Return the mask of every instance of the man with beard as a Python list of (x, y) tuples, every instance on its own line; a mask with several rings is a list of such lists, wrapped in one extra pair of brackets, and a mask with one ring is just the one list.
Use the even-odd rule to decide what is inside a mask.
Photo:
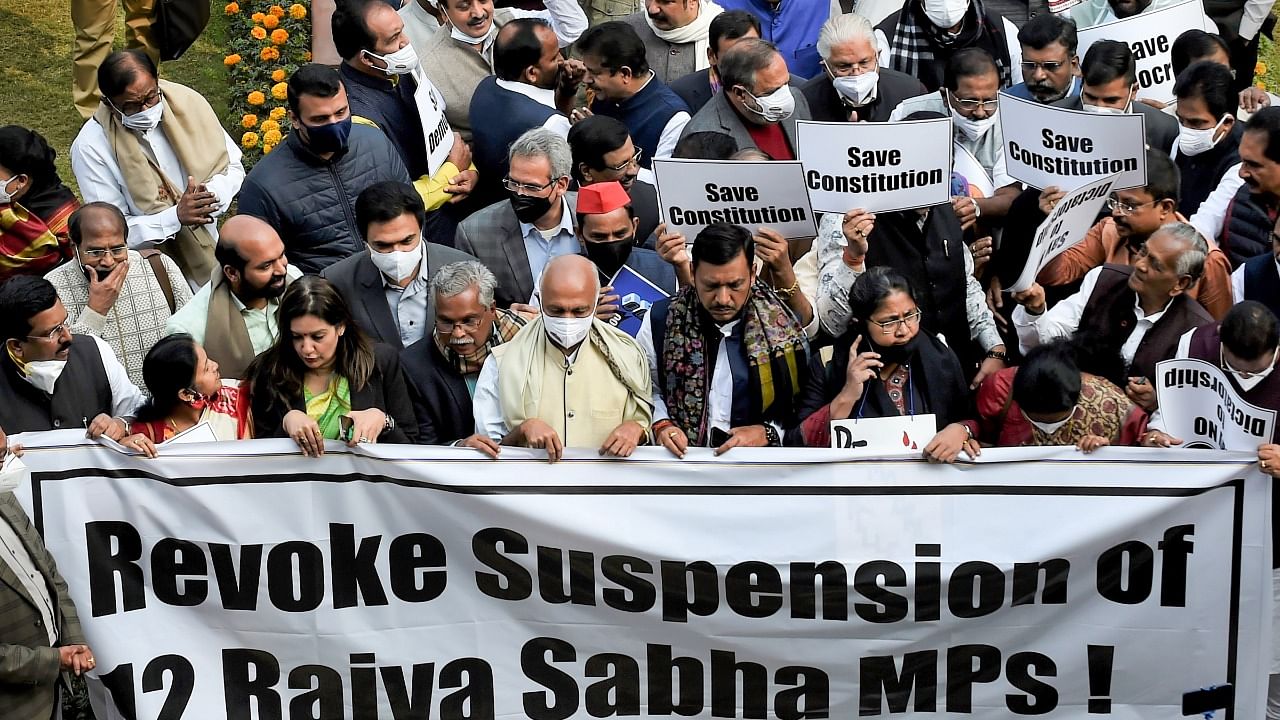
[(1015, 97), (1055, 106), (1071, 105), (1071, 99), (1079, 95), (1081, 86), (1080, 67), (1077, 51), (1077, 31), (1075, 25), (1052, 13), (1045, 12), (1037, 15), (1019, 30), (1017, 38), (1021, 47), (1021, 67), (1024, 81), (1009, 88), (1007, 92)]
[[(654, 251), (636, 245), (636, 235), (639, 221), (632, 206), (630, 198), (619, 182), (603, 182), (580, 188), (577, 199), (577, 234), (582, 244), (583, 253), (597, 266), (603, 286), (615, 276), (624, 265), (668, 294), (674, 294), (678, 288), (676, 270)], [(604, 301), (608, 301), (611, 288), (607, 287)]]
[(549, 24), (539, 19), (517, 19), (505, 25), (498, 33), (494, 48), (494, 74), (480, 82), (471, 100), (470, 111), (474, 159), (480, 178), (476, 194), (482, 206), (502, 198), (502, 181), (508, 170), (508, 149), (514, 140), (532, 128), (542, 127), (564, 138), (570, 130), (570, 122), (564, 111), (571, 107), (577, 84), (562, 68), (565, 62), (559, 51), (558, 41)]
[(279, 333), (277, 323), (279, 300), (287, 285), (302, 274), (286, 258), (284, 244), (274, 229), (260, 219), (246, 215), (238, 215), (228, 220), (223, 227), (215, 252), (220, 271), (178, 312), (172, 316), (166, 326), (166, 334), (186, 333), (205, 348), (208, 357), (218, 363), (224, 378), (241, 378), (251, 361), (275, 342)]
[(74, 335), (70, 329), (70, 317), (51, 283), (37, 276), (17, 276), (0, 285), (0, 337), (6, 348), (0, 364), (0, 435), (84, 427), (91, 439), (105, 435), (117, 441), (127, 435), (127, 419), (146, 399), (104, 340), (91, 335)]
[(520, 315), (497, 307), (494, 294), (498, 283), (492, 272), (475, 260), (445, 264), (430, 279), (433, 331), (401, 353), (402, 368), (409, 384), (419, 428), (418, 442), (424, 444), (453, 444), (470, 446), (496, 458), (499, 444), (484, 435), (476, 434), (472, 402), (479, 374), (492, 349), (509, 340), (526, 322)]
[(635, 144), (621, 121), (605, 116), (591, 116), (575, 123), (568, 135), (573, 161), (573, 178), (582, 186), (603, 182), (619, 182), (627, 192), (640, 223), (635, 237), (639, 243), (648, 245), (649, 239), (656, 229), (660, 221), (656, 190), (652, 182), (652, 173), (649, 180), (638, 179), (642, 171), (637, 159), (643, 153)]

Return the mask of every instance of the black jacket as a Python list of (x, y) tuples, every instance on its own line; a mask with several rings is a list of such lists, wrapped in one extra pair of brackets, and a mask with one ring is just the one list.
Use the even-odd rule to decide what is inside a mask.
[[(1179, 138), (1179, 122), (1172, 116), (1146, 104), (1135, 100), (1132, 104), (1131, 109), (1133, 113), (1141, 114), (1144, 118), (1146, 143), (1149, 149), (1156, 149), (1168, 155)], [(1062, 106), (1067, 109), (1082, 110), (1083, 104), (1080, 97), (1076, 96), (1071, 104)]]
[[(868, 105), (858, 109), (860, 121), (884, 122), (889, 120), (890, 115), (901, 102), (912, 97), (928, 94), (924, 84), (912, 76), (887, 68), (878, 68), (879, 77), (876, 100)], [(808, 102), (812, 119), (816, 121), (833, 122), (845, 122), (850, 120), (850, 109), (843, 103), (827, 73), (823, 72), (805, 83), (800, 89)]]
[(475, 426), (471, 396), (464, 378), (440, 352), (430, 335), (404, 349), (401, 355), (402, 369), (407, 380), (418, 425), (418, 444), (448, 444), (473, 434)]

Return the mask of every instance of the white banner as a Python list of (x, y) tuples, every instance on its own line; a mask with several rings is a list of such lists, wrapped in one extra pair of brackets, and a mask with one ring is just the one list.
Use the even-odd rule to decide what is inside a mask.
[(714, 222), (725, 222), (742, 226), (754, 232), (761, 227), (773, 228), (787, 239), (816, 237), (816, 222), (803, 181), (803, 169), (799, 161), (727, 161), (672, 159), (654, 159), (653, 164), (660, 211), (669, 231), (683, 234), (688, 242), (693, 242), (697, 233)]
[(950, 118), (928, 120), (887, 123), (797, 122), (798, 156), (804, 166), (804, 181), (816, 211), (842, 214), (857, 207), (877, 213), (949, 203), (952, 135)]
[(375, 445), (350, 452), (331, 442), (323, 458), (301, 458), (287, 440), (176, 446), (154, 461), (121, 455), (63, 432), (21, 437), (33, 478), (25, 500), (71, 589), (97, 663), (90, 688), (104, 700), (103, 685), (135, 718), (573, 718), (606, 717), (849, 718), (907, 713), (966, 718), (1171, 718), (1213, 686), (1232, 685), (1226, 717), (1262, 718), (1270, 633), (1270, 481), (1256, 472), (1252, 455), (1111, 449), (1086, 457), (1071, 448), (987, 450), (977, 465), (939, 466), (913, 460), (848, 460), (848, 451), (737, 449), (720, 458), (696, 449), (681, 462), (660, 449), (643, 448), (629, 461), (606, 461), (590, 450), (548, 466), (541, 454), (508, 447), (496, 463), (465, 449)]
[(1023, 270), (1015, 284), (1008, 288), (1008, 292), (1021, 292), (1030, 288), (1040, 272), (1053, 258), (1084, 239), (1088, 231), (1094, 224), (1103, 205), (1108, 200), (1118, 178), (1113, 176), (1086, 185), (1064, 196), (1037, 229)]
[[(420, 117), (428, 158), (428, 174), (433, 177), (447, 160), (454, 144), (454, 134), (445, 117), (446, 104), (443, 97), (420, 68), (412, 74), (417, 84), (415, 101)], [(469, 168), (458, 168), (461, 173)]]
[(965, 179), (969, 187), (971, 196), (989, 198), (993, 196), (996, 189), (990, 176), (975, 156), (962, 146), (957, 143), (953, 143), (953, 171)]
[(1172, 43), (1184, 32), (1191, 29), (1200, 29), (1216, 34), (1217, 28), (1207, 19), (1201, 0), (1189, 0), (1180, 4), (1078, 30), (1078, 55), (1083, 58), (1092, 44), (1099, 40), (1117, 40), (1129, 45), (1135, 57), (1139, 89), (1136, 97), (1169, 102), (1174, 99), (1173, 89), (1175, 80), (1171, 62)]
[(1001, 93), (999, 119), (1004, 139), (1006, 169), (1010, 176), (1038, 189), (1055, 186), (1069, 191), (1101, 178), (1118, 175), (1116, 190), (1146, 185), (1145, 118), (1140, 114), (1100, 114), (1054, 107)]
[(1255, 451), (1259, 445), (1272, 441), (1277, 412), (1252, 405), (1241, 398), (1222, 370), (1210, 363), (1195, 359), (1171, 359), (1157, 363), (1155, 389), (1163, 430), (1184, 443), (1183, 447), (1246, 451)]

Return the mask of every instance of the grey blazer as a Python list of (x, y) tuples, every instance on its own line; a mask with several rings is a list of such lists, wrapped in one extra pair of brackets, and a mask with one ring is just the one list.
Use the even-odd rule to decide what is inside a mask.
[[(373, 263), (367, 247), (364, 251), (340, 261), (324, 269), (320, 274), (331, 282), (347, 302), (356, 325), (374, 340), (401, 350), (403, 346), (396, 321), (392, 316), (385, 294), (383, 276)], [(441, 244), (427, 243), (425, 251), (428, 277), (433, 277), (439, 268), (449, 263), (477, 259), (471, 255)], [(429, 301), (426, 316), (421, 320), (426, 325), (434, 314)]]
[[(747, 130), (746, 126), (730, 103), (723, 90), (718, 93), (691, 118), (682, 131), (681, 139), (697, 132), (716, 132), (728, 135), (737, 142), (739, 150), (757, 147)], [(796, 120), (811, 120), (808, 104), (800, 90), (793, 86), (788, 86), (795, 100), (795, 109), (791, 116), (781, 122), (782, 128), (793, 150), (796, 151)]]
[[(514, 303), (528, 303), (534, 289), (534, 282), (519, 222), (509, 201), (503, 200), (492, 204), (475, 213), (458, 225), (454, 246), (460, 251), (472, 255), (493, 272), (498, 282), (494, 298), (499, 307), (507, 308)], [(565, 196), (572, 223), (576, 232), (576, 192), (568, 192)]]

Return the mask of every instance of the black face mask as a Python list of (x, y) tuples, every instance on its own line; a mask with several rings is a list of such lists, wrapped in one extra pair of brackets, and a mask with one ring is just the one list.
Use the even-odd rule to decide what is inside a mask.
[(603, 242), (584, 242), (585, 251), (587, 256), (606, 276), (611, 277), (624, 265), (629, 256), (634, 245), (634, 237), (628, 237), (622, 240)]
[(880, 354), (882, 363), (903, 365), (909, 362), (913, 356), (920, 337), (919, 333), (905, 344), (897, 345), (881, 345), (875, 341), (874, 336), (880, 332), (880, 328), (872, 326), (864, 337), (868, 342), (870, 350)]
[(518, 221), (525, 223), (532, 223), (546, 214), (552, 208), (552, 200), (548, 197), (538, 197), (525, 195), (511, 194), (510, 199), (511, 204)]

